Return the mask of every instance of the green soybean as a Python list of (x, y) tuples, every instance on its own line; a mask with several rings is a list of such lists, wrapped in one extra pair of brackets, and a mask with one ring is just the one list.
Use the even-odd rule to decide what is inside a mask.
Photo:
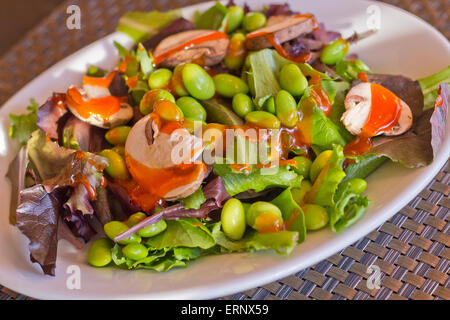
[(108, 161), (109, 165), (104, 170), (113, 178), (121, 180), (125, 180), (130, 177), (126, 166), (124, 158), (118, 153), (110, 149), (103, 149), (99, 154), (100, 156), (105, 157)]
[(246, 122), (253, 124), (262, 128), (273, 129), (281, 128), (280, 127), (280, 120), (274, 115), (268, 112), (264, 111), (254, 111), (249, 113), (248, 113), (245, 118)]
[(126, 141), (128, 135), (131, 129), (131, 127), (127, 126), (120, 126), (109, 130), (105, 135), (105, 139), (111, 144), (116, 145), (124, 145)]
[(302, 175), (304, 179), (308, 179), (309, 177), (310, 170), (312, 163), (313, 162), (309, 159), (305, 157), (301, 156), (294, 157), (297, 163), (297, 167), (293, 170), (300, 175)]
[(263, 201), (257, 201), (252, 204), (248, 209), (246, 213), (246, 221), (249, 226), (259, 231), (267, 231), (266, 228), (269, 227), (268, 223), (273, 222), (278, 224), (278, 226), (281, 226), (283, 222), (282, 214), (279, 208), (275, 205), (271, 203)]
[(244, 94), (248, 93), (249, 89), (248, 85), (241, 79), (233, 75), (227, 74), (219, 74), (214, 76), (214, 82), (217, 92), (221, 95), (225, 97), (231, 98), (235, 95), (239, 93), (244, 93)]
[(243, 20), (244, 16), (244, 11), (242, 7), (238, 6), (233, 6), (229, 8), (227, 13), (224, 18), (225, 27), (223, 31), (227, 33), (230, 33), (237, 29), (241, 24)]
[(297, 103), (293, 97), (288, 91), (284, 90), (280, 90), (277, 94), (275, 101), (275, 107), (277, 116), (280, 120), (283, 125), (287, 127), (291, 127), (295, 126), (299, 119), (297, 109)]
[(173, 73), (172, 72), (171, 70), (164, 68), (160, 68), (151, 73), (149, 77), (148, 82), (150, 89), (160, 89), (168, 87), (169, 84)]
[(185, 118), (196, 121), (206, 121), (207, 114), (205, 110), (201, 104), (198, 101), (191, 97), (185, 96), (187, 97), (180, 97), (176, 102), (177, 106), (181, 109), (183, 113)]
[(246, 56), (246, 49), (245, 44), (246, 38), (244, 34), (240, 33), (236, 33), (231, 37), (230, 42), (229, 49), (224, 59), (224, 62), (227, 68), (231, 70), (236, 70), (241, 68), (244, 63)]
[(263, 106), (264, 110), (273, 114), (276, 114), (275, 99), (274, 97), (270, 97), (264, 102)]
[(257, 12), (250, 12), (245, 15), (245, 16), (243, 20), (243, 26), (246, 31), (251, 32), (264, 27), (265, 26), (267, 21), (266, 17), (263, 13)]
[[(104, 225), (104, 230), (106, 235), (112, 240), (117, 236), (122, 233), (128, 230), (129, 228), (125, 223), (118, 221), (112, 221)], [(128, 238), (120, 241), (117, 243), (122, 244), (139, 243), (141, 242), (141, 238), (138, 234), (133, 234)]]
[(238, 93), (233, 97), (232, 102), (232, 106), (233, 110), (236, 114), (242, 118), (245, 118), (246, 115), (254, 110), (255, 107), (253, 102), (251, 98), (246, 94), (242, 93)]
[(214, 82), (210, 75), (201, 67), (196, 64), (190, 63), (185, 65), (182, 71), (182, 78), (184, 86), (187, 90), (191, 96), (197, 99), (204, 100), (209, 99), (213, 97), (215, 93), (215, 89)]
[(126, 224), (130, 227), (132, 227), (146, 218), (148, 216), (144, 213), (142, 212), (139, 212), (132, 214), (128, 219)]
[(224, 232), (227, 237), (233, 240), (238, 240), (242, 238), (245, 232), (246, 226), (246, 219), (244, 207), (241, 202), (237, 199), (232, 198), (227, 201), (224, 206), (221, 213), (221, 218), (222, 228)]
[(145, 258), (148, 254), (148, 249), (143, 245), (139, 243), (131, 243), (127, 245), (121, 250), (123, 254), (126, 258), (137, 261)]
[(164, 219), (159, 221), (151, 225), (147, 226), (143, 228), (138, 231), (138, 235), (144, 238), (147, 238), (152, 237), (162, 232), (167, 228), (167, 224)]
[(328, 214), (326, 210), (326, 209), (321, 206), (313, 204), (307, 204), (302, 207), (305, 215), (305, 222), (307, 230), (316, 230), (320, 229), (324, 227), (328, 224), (329, 218)]
[(305, 90), (308, 86), (308, 81), (301, 71), (299, 67), (295, 64), (288, 64), (283, 66), (280, 72), (279, 79), (281, 88), (287, 91), (294, 96), (299, 96), (303, 94)]
[(175, 103), (175, 99), (174, 97), (169, 91), (161, 89), (154, 89), (145, 93), (145, 94), (142, 98), (139, 105), (140, 111), (142, 114), (146, 115), (152, 112), (153, 112), (155, 104), (159, 101), (162, 100), (167, 100), (172, 102)]
[(107, 238), (103, 238), (97, 240), (93, 242), (88, 251), (88, 263), (95, 267), (103, 267), (108, 265), (112, 261), (111, 250), (113, 246), (111, 241)]
[(334, 41), (329, 44), (323, 49), (321, 53), (320, 60), (324, 63), (329, 65), (333, 65), (344, 58), (349, 50), (349, 46), (348, 42), (341, 38)]
[(314, 182), (322, 169), (327, 165), (332, 154), (332, 150), (325, 150), (318, 155), (311, 165), (310, 172), (310, 178), (312, 182)]
[(182, 74), (185, 64), (183, 64), (185, 63), (177, 65), (174, 69), (173, 74), (171, 81), (171, 87), (172, 87), (175, 94), (180, 97), (183, 96), (188, 96), (189, 94), (183, 83)]
[(298, 205), (303, 206), (305, 203), (305, 197), (308, 192), (312, 189), (312, 185), (310, 181), (306, 180), (302, 180), (301, 183), (300, 188), (295, 188), (291, 189), (291, 191), (293, 198), (297, 203)]
[(364, 180), (360, 178), (353, 178), (343, 182), (340, 187), (345, 188), (348, 186), (348, 191), (352, 193), (358, 194), (362, 194), (365, 190), (367, 186), (367, 182)]

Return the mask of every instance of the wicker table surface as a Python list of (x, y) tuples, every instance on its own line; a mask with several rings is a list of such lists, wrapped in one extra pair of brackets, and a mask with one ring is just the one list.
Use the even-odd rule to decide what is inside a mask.
[[(450, 261), (450, 225), (449, 221), (450, 205), (450, 166), (448, 162), (425, 189), (406, 206), (380, 227), (345, 249), (317, 264), (288, 277), (261, 287), (225, 297), (223, 299), (446, 299), (450, 299), (450, 282), (449, 277)], [(59, 6), (45, 19), (0, 59), (0, 105), (27, 83), (59, 60), (114, 30), (120, 16), (127, 11), (136, 10), (166, 10), (202, 2), (198, 0), (76, 0), (66, 2)], [(450, 39), (450, 0), (417, 1), (407, 0), (386, 0), (383, 1), (403, 8), (423, 18), (440, 30), (446, 37)], [(67, 16), (66, 9), (70, 3), (80, 5), (82, 16), (81, 30), (68, 30), (65, 26)], [(381, 272), (381, 283), (379, 289), (370, 289), (370, 274), (366, 269), (372, 265), (378, 266)], [(0, 285), (0, 299), (28, 299), (28, 297), (12, 291)]]

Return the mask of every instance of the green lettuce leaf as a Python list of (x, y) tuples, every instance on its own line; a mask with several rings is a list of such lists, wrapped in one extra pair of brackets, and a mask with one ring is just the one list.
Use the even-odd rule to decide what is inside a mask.
[(221, 26), (224, 18), (228, 11), (227, 7), (226, 7), (219, 2), (216, 2), (213, 6), (201, 13), (198, 11), (196, 11), (194, 19), (194, 24), (197, 29), (203, 29), (218, 30)]
[(159, 250), (166, 248), (183, 247), (198, 247), (204, 249), (208, 249), (215, 245), (215, 241), (209, 230), (196, 218), (185, 218), (187, 219), (171, 220), (167, 220), (167, 229), (163, 232), (154, 237), (147, 239), (146, 245), (152, 249)]
[(237, 241), (233, 241), (227, 238), (221, 230), (221, 223), (219, 222), (214, 225), (212, 232), (217, 244), (221, 249), (221, 251), (229, 253), (234, 252), (241, 252), (267, 250), (272, 249), (282, 255), (289, 255), (294, 248), (298, 241), (298, 232), (292, 231), (283, 231), (260, 234), (253, 230), (248, 230), (242, 239)]
[(187, 197), (179, 200), (179, 202), (183, 203), (185, 207), (185, 209), (199, 209), (202, 204), (205, 203), (206, 199), (203, 192), (201, 187), (194, 192), (194, 193)]
[(364, 213), (370, 203), (367, 197), (356, 194), (349, 191), (350, 185), (341, 184), (338, 189), (335, 195), (334, 199), (335, 205), (329, 208), (330, 226), (333, 231), (338, 232), (356, 222)]
[(346, 176), (344, 180), (348, 180), (354, 178), (365, 178), (384, 163), (388, 158), (382, 156), (374, 155), (368, 155), (366, 156), (360, 156), (355, 158), (356, 162), (348, 165), (345, 169)]
[(9, 135), (10, 137), (19, 141), (22, 146), (26, 145), (31, 135), (37, 128), (36, 121), (37, 123), (37, 111), (39, 107), (34, 99), (30, 99), (30, 105), (26, 109), (30, 112), (27, 114), (18, 115), (12, 114), (9, 115), (10, 122)]
[(312, 203), (324, 206), (334, 206), (334, 195), (340, 182), (344, 179), (346, 175), (340, 164), (340, 163), (344, 158), (342, 146), (336, 145), (333, 148), (333, 152), (327, 165), (325, 165), (314, 182), (311, 191), (306, 196), (306, 203)]
[(349, 82), (351, 82), (357, 79), (358, 79), (358, 74), (362, 72), (365, 73), (371, 73), (371, 72), (368, 66), (364, 64), (361, 60), (340, 60), (340, 61), (336, 63), (336, 73), (340, 76), (345, 80)]
[(292, 168), (290, 165), (277, 167), (275, 172), (270, 172), (274, 174), (262, 174), (261, 169), (254, 170), (248, 174), (235, 172), (226, 164), (216, 164), (214, 166), (214, 172), (223, 179), (226, 190), (232, 196), (245, 191), (252, 190), (256, 192), (259, 192), (272, 187), (281, 187), (285, 188), (290, 187), (300, 187), (301, 181), (303, 177), (298, 175)]
[(291, 191), (291, 188), (287, 188), (274, 199), (271, 202), (279, 208), (282, 213), (283, 220), (285, 223), (288, 222), (289, 231), (298, 231), (298, 242), (300, 243), (304, 241), (306, 237), (306, 228), (304, 212), (293, 198)]
[(121, 17), (119, 21), (119, 24), (116, 30), (124, 33), (130, 36), (134, 41), (138, 42), (143, 41), (157, 34), (162, 29), (181, 16), (180, 10), (173, 10), (165, 12), (153, 11), (147, 13), (145, 12), (130, 12)]

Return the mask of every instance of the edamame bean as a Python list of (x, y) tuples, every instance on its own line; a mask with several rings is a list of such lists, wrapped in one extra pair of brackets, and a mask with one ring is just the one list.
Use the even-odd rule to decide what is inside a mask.
[(108, 265), (112, 261), (111, 250), (113, 246), (111, 241), (106, 238), (102, 238), (93, 242), (88, 250), (88, 254), (87, 258), (89, 264), (95, 267), (103, 267)]
[(246, 122), (253, 124), (262, 128), (272, 129), (276, 129), (280, 127), (280, 120), (274, 115), (268, 112), (264, 111), (254, 111), (249, 113), (248, 113), (245, 118)]
[(246, 216), (246, 220), (247, 224), (256, 230), (263, 233), (268, 232), (273, 232), (282, 230), (283, 221), (282, 214), (279, 208), (273, 204), (268, 202), (261, 201), (257, 201), (251, 205), (247, 211)]
[[(128, 230), (129, 228), (125, 223), (118, 221), (112, 221), (104, 225), (104, 229), (105, 233), (108, 237), (109, 238), (114, 241), (114, 238), (120, 234)], [(134, 234), (129, 237), (129, 238), (121, 240), (122, 241), (117, 242), (124, 245), (132, 243), (139, 243), (141, 242), (141, 238), (138, 234)]]
[(121, 180), (125, 180), (130, 177), (126, 166), (124, 158), (121, 155), (114, 151), (110, 149), (103, 149), (99, 154), (100, 156), (105, 157), (108, 161), (109, 165), (105, 168), (105, 171), (113, 178), (115, 178)]
[(227, 237), (233, 240), (238, 240), (242, 238), (245, 232), (246, 226), (246, 220), (245, 211), (243, 206), (241, 202), (237, 199), (231, 198), (225, 204), (222, 210), (221, 214), (221, 218), (222, 228), (224, 232)]
[(132, 227), (146, 218), (148, 216), (144, 213), (142, 212), (139, 212), (132, 214), (128, 219), (126, 223), (129, 227)]
[(173, 73), (172, 72), (171, 70), (164, 68), (160, 68), (151, 73), (149, 77), (148, 82), (150, 89), (160, 89), (168, 87), (169, 84)]
[(323, 49), (321, 53), (320, 60), (324, 63), (329, 65), (333, 65), (344, 58), (349, 50), (349, 46), (348, 42), (341, 38), (337, 39), (329, 44)]
[(225, 23), (225, 27), (222, 31), (227, 33), (231, 33), (232, 32), (238, 28), (242, 22), (244, 17), (244, 11), (242, 7), (238, 6), (233, 6), (229, 8), (227, 13), (224, 18)]
[(126, 258), (137, 261), (145, 258), (148, 254), (148, 250), (143, 244), (137, 243), (131, 243), (127, 245), (121, 250), (123, 254)]
[(231, 98), (235, 95), (239, 93), (244, 93), (244, 94), (248, 93), (249, 89), (248, 85), (241, 79), (233, 75), (227, 74), (219, 74), (214, 76), (214, 82), (217, 92), (221, 95), (225, 97)]
[(111, 150), (115, 151), (116, 152), (123, 157), (125, 156), (125, 147), (122, 145), (116, 145), (118, 146), (114, 146)]
[(283, 66), (280, 72), (279, 79), (281, 88), (287, 91), (294, 96), (299, 96), (303, 94), (305, 90), (308, 86), (308, 82), (306, 78), (301, 71), (299, 67), (295, 64), (288, 64)]
[(105, 135), (105, 139), (111, 144), (116, 145), (124, 145), (126, 141), (128, 135), (131, 129), (131, 127), (127, 126), (120, 126), (109, 130)]
[(182, 70), (182, 78), (184, 86), (187, 90), (191, 96), (197, 99), (204, 100), (209, 99), (213, 97), (215, 93), (215, 88), (213, 79), (211, 77), (203, 68), (196, 64), (190, 63), (187, 63)]
[(183, 113), (179, 107), (174, 102), (167, 100), (160, 100), (155, 103), (154, 108), (154, 112), (160, 116), (163, 119), (167, 121), (181, 121), (184, 117)]
[(195, 121), (206, 121), (207, 114), (205, 110), (201, 104), (198, 101), (191, 97), (182, 97), (178, 99), (177, 99), (176, 103), (183, 113), (185, 117), (186, 118)]
[(310, 179), (313, 183), (317, 177), (322, 169), (328, 164), (330, 157), (331, 159), (332, 151), (330, 150), (325, 150), (318, 155), (311, 165), (310, 174)]
[(161, 89), (154, 89), (145, 93), (140, 103), (140, 112), (145, 115), (149, 114), (149, 113), (153, 112), (155, 103), (158, 101), (163, 100), (167, 100), (172, 102), (175, 103), (175, 99), (174, 97), (169, 91)]
[(306, 180), (302, 180), (300, 187), (301, 188), (295, 188), (291, 189), (291, 193), (293, 197), (294, 200), (301, 206), (303, 206), (305, 203), (305, 197), (308, 192), (312, 189), (312, 185), (310, 181)]
[(342, 182), (342, 183), (340, 187), (345, 188), (348, 186), (348, 190), (350, 193), (361, 194), (364, 192), (367, 186), (367, 182), (364, 180), (360, 178), (353, 178)]
[(231, 37), (228, 51), (224, 59), (225, 64), (228, 69), (233, 70), (240, 69), (244, 63), (246, 55), (246, 49), (245, 44), (246, 38), (244, 34), (240, 33), (236, 33)]
[(276, 114), (275, 102), (275, 98), (274, 97), (270, 97), (264, 102), (263, 106), (264, 110), (273, 114)]
[(182, 74), (183, 69), (185, 65), (186, 64), (180, 64), (175, 67), (171, 81), (171, 87), (176, 95), (180, 97), (183, 96), (188, 96), (189, 94), (183, 83)]
[(297, 163), (297, 167), (293, 169), (296, 172), (300, 175), (302, 175), (304, 179), (308, 179), (309, 177), (310, 170), (312, 163), (313, 162), (309, 159), (305, 157), (301, 156), (294, 157)]
[(289, 92), (285, 90), (280, 90), (277, 94), (275, 101), (275, 107), (277, 116), (280, 120), (283, 125), (287, 127), (291, 127), (295, 126), (299, 119), (297, 109), (297, 104), (295, 100)]
[(254, 104), (251, 98), (246, 94), (242, 93), (238, 93), (233, 97), (232, 102), (232, 106), (233, 110), (236, 114), (242, 118), (245, 118), (246, 115), (254, 110)]
[(250, 12), (245, 15), (245, 16), (243, 20), (243, 26), (246, 31), (251, 32), (264, 27), (266, 24), (267, 20), (264, 14), (259, 12)]
[(166, 224), (165, 220), (161, 220), (151, 225), (147, 226), (143, 228), (138, 231), (138, 235), (139, 235), (144, 238), (147, 238), (155, 236), (160, 233), (164, 231), (167, 227), (167, 222)]
[(327, 213), (326, 209), (321, 206), (313, 204), (307, 204), (302, 207), (305, 215), (305, 222), (307, 230), (317, 230), (322, 228), (328, 224), (329, 218), (328, 213)]

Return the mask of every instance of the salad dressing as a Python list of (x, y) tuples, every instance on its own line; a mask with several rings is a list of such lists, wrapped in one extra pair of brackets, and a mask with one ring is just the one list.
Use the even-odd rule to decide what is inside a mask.
[(117, 72), (118, 71), (112, 71), (104, 77), (95, 77), (87, 76), (87, 75), (83, 77), (83, 83), (82, 81), (83, 86), (88, 85), (102, 87), (108, 88), (111, 82), (115, 76)]
[(377, 135), (390, 130), (397, 124), (401, 114), (401, 100), (392, 92), (386, 88), (376, 83), (371, 83), (371, 108), (367, 120), (362, 129), (360, 134), (352, 141), (345, 146), (344, 150), (344, 154), (349, 155), (360, 155), (369, 150), (372, 146), (371, 138)]
[(66, 94), (64, 93), (54, 93), (52, 96), (51, 100), (56, 104), (58, 108), (65, 110), (66, 108)]
[(213, 41), (223, 39), (229, 37), (224, 33), (219, 31), (215, 31), (206, 35), (195, 38), (180, 44), (168, 50), (157, 56), (154, 56), (154, 64), (157, 65), (167, 58), (179, 51), (183, 50), (187, 50), (195, 46), (203, 43), (209, 41)]

